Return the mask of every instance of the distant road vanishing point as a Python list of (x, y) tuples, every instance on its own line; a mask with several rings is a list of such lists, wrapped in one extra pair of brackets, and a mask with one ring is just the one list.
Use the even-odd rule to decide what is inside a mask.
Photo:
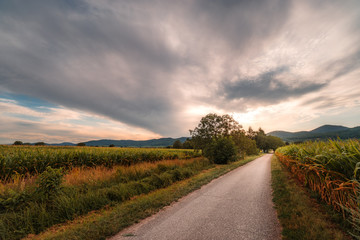
[(216, 240), (229, 239), (266, 240), (281, 239), (281, 234), (280, 225), (277, 218), (276, 211), (273, 207), (271, 192), (271, 166), (270, 164), (271, 154), (267, 154), (213, 181), (207, 185), (183, 198), (178, 202), (149, 218), (122, 231), (110, 239), (112, 240), (126, 239), (128, 240), (138, 239), (147, 240), (179, 240), (212, 239)]

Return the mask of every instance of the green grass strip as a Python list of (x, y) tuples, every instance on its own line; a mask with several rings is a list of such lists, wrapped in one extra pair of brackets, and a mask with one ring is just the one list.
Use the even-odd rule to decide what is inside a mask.
[(323, 240), (334, 239), (332, 240), (352, 239), (343, 232), (337, 224), (331, 221), (331, 217), (316, 201), (311, 199), (311, 198), (304, 188), (298, 185), (281, 163), (274, 155), (271, 162), (272, 176), (273, 200), (282, 228), (283, 239), (300, 240), (310, 240), (310, 239)]
[(166, 206), (215, 179), (238, 167), (243, 165), (259, 157), (260, 156), (251, 156), (243, 160), (234, 162), (227, 165), (219, 165), (211, 169), (206, 170), (191, 178), (183, 181), (178, 182), (166, 188), (154, 191), (148, 194), (136, 197), (132, 200), (119, 204), (107, 210), (98, 211), (65, 224), (56, 226), (39, 235), (28, 236), (26, 239), (50, 239), (54, 240), (67, 239), (79, 240), (86, 239), (92, 240), (99, 239), (106, 239), (106, 237), (112, 236), (119, 232), (123, 229), (139, 221), (156, 213), (162, 208)]

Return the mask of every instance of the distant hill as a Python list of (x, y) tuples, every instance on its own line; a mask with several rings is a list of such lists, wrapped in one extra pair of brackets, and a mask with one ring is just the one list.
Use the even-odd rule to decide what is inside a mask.
[[(165, 138), (146, 140), (113, 140), (107, 139), (97, 140), (93, 140), (85, 142), (86, 146), (108, 146), (113, 144), (117, 147), (164, 147), (172, 145), (176, 140), (180, 140), (182, 143), (186, 141), (187, 137), (181, 137), (179, 138)], [(46, 145), (51, 146), (74, 146), (78, 145), (76, 143), (68, 142), (65, 142), (61, 143), (46, 143)], [(32, 146), (36, 143), (31, 143)]]
[(180, 140), (183, 144), (187, 138), (188, 137), (182, 137), (180, 138), (165, 138), (146, 140), (137, 141), (135, 140), (109, 140), (105, 139), (101, 140), (94, 140), (86, 142), (83, 142), (88, 146), (108, 146), (112, 144), (116, 146), (117, 147), (165, 147), (173, 144), (176, 140)]
[(334, 125), (324, 125), (310, 131), (291, 132), (281, 131), (274, 131), (267, 134), (269, 135), (279, 137), (285, 141), (292, 142), (301, 142), (309, 140), (323, 140), (341, 138), (339, 139), (360, 138), (360, 126), (358, 127), (350, 128), (342, 126)]
[(336, 125), (324, 125), (322, 126), (317, 128), (309, 132), (314, 133), (324, 133), (335, 132), (339, 132), (344, 131), (350, 129), (347, 127)]
[(69, 142), (64, 142), (62, 143), (48, 144), (46, 145), (57, 146), (76, 146), (76, 144)]

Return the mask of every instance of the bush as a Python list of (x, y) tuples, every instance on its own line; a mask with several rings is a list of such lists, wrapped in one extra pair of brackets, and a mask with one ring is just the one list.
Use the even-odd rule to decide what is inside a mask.
[(204, 154), (208, 159), (217, 164), (227, 164), (228, 162), (235, 161), (236, 159), (237, 150), (235, 144), (231, 138), (229, 137), (222, 137), (217, 139), (213, 139), (213, 140), (204, 151)]
[(49, 197), (57, 193), (60, 189), (60, 187), (62, 180), (63, 175), (61, 169), (54, 169), (49, 166), (48, 166), (44, 172), (40, 174), (38, 179), (37, 180), (38, 187), (38, 191), (43, 194), (47, 197)]

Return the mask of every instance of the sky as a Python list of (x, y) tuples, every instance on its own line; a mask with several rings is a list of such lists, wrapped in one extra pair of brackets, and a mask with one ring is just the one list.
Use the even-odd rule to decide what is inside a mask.
[(261, 127), (267, 132), (278, 130), (295, 131), (310, 130), (325, 124), (343, 125), (349, 127), (359, 126), (360, 112), (360, 0), (255, 0), (249, 1), (221, 0), (187, 0), (179, 1), (157, 0), (51, 0), (13, 1), (0, 1), (0, 143), (11, 143), (17, 140), (28, 142), (44, 141), (50, 143), (69, 141), (74, 143), (96, 139), (126, 139), (143, 140), (155, 138), (189, 136), (189, 129), (194, 129), (202, 117), (209, 113), (230, 114), (246, 129), (250, 126), (254, 129)]

